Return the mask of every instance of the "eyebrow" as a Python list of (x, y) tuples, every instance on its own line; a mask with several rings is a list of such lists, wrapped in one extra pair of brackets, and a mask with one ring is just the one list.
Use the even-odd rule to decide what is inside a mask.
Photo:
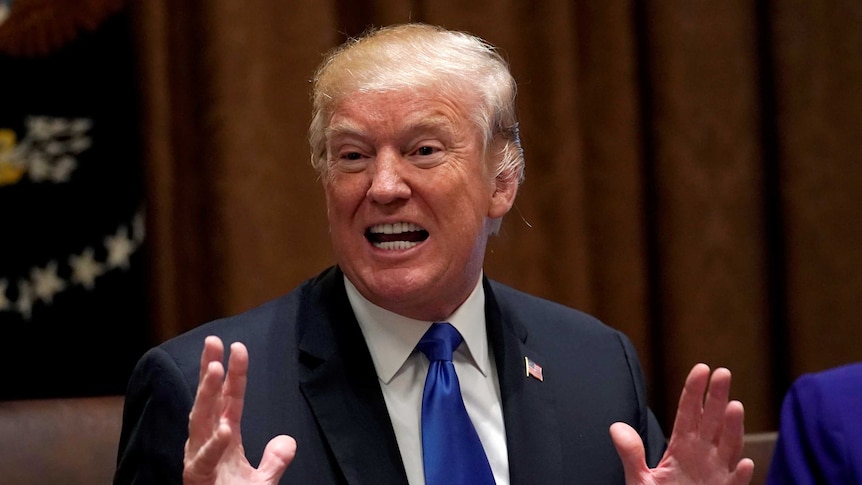
[[(406, 127), (405, 132), (414, 133), (424, 131), (438, 131), (442, 129), (448, 132), (455, 132), (454, 124), (448, 117), (440, 115), (433, 115), (419, 119), (416, 123)], [(365, 138), (367, 130), (361, 128), (355, 123), (349, 120), (343, 120), (329, 126), (325, 130), (325, 137), (328, 140), (338, 137), (350, 137)]]
[(344, 136), (351, 136), (362, 137), (364, 132), (363, 130), (359, 128), (356, 124), (350, 121), (341, 121), (334, 125), (327, 126), (324, 133), (327, 140), (337, 137)]

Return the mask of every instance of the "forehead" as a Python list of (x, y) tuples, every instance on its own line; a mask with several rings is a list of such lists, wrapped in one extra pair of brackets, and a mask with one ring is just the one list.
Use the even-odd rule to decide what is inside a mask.
[(365, 92), (357, 92), (343, 98), (336, 103), (326, 131), (329, 137), (345, 134), (358, 134), (370, 131), (379, 132), (395, 131), (440, 130), (458, 131), (466, 129), (471, 125), (471, 116), (475, 103), (461, 95), (455, 95), (432, 89), (404, 89), (400, 90)]

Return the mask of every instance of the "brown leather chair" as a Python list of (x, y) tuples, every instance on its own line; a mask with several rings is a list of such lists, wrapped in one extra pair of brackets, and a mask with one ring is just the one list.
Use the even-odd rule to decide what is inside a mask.
[(19, 485), (51, 485), (55, 484), (72, 485), (108, 485), (112, 483), (121, 426), (123, 401), (122, 395), (101, 397), (66, 398), (27, 400), (0, 402), (0, 482)]
[(754, 460), (755, 466), (754, 475), (749, 485), (763, 485), (766, 481), (766, 477), (768, 472), (778, 435), (778, 432), (760, 432), (758, 433), (749, 433), (745, 435), (743, 457), (747, 457)]

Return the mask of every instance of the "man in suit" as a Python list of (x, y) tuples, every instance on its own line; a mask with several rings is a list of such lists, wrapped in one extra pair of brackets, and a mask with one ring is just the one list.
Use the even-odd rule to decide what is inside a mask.
[[(669, 443), (647, 405), (643, 374), (633, 347), (623, 334), (578, 311), (522, 293), (485, 277), (482, 267), (486, 244), (514, 203), (524, 166), (515, 110), (515, 85), (507, 66), (492, 46), (473, 36), (417, 23), (374, 30), (332, 51), (314, 76), (311, 136), (312, 161), (323, 183), (336, 264), (282, 297), (240, 315), (208, 323), (151, 350), (140, 360), (128, 387), (116, 483), (232, 483), (397, 484), (476, 483), (461, 474), (437, 481), (449, 466), (426, 463), (433, 446), (426, 443), (424, 387), (431, 363), (416, 347), (442, 321), (452, 325), (458, 334), (452, 358), (469, 424), (442, 433), (450, 437), (477, 435), (487, 484), (616, 483), (748, 483), (754, 464), (742, 459), (743, 405), (729, 399), (730, 371), (698, 364), (688, 377)], [(226, 369), (224, 365), (225, 343), (231, 343)]]
[(794, 484), (862, 484), (862, 361), (804, 375), (796, 380), (785, 396), (781, 411), (779, 435), (767, 479), (769, 485)]

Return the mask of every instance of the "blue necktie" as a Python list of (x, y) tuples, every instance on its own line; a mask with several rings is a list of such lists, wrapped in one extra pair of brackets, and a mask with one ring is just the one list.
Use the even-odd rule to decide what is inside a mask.
[(463, 342), (460, 334), (450, 323), (433, 323), (417, 345), (417, 349), (428, 357), (430, 364), (425, 383), (422, 405), (422, 444), (426, 485), (478, 485), (495, 483), (489, 463), (479, 438), (467, 413), (461, 395), (459, 383), (452, 361), (453, 351)]

